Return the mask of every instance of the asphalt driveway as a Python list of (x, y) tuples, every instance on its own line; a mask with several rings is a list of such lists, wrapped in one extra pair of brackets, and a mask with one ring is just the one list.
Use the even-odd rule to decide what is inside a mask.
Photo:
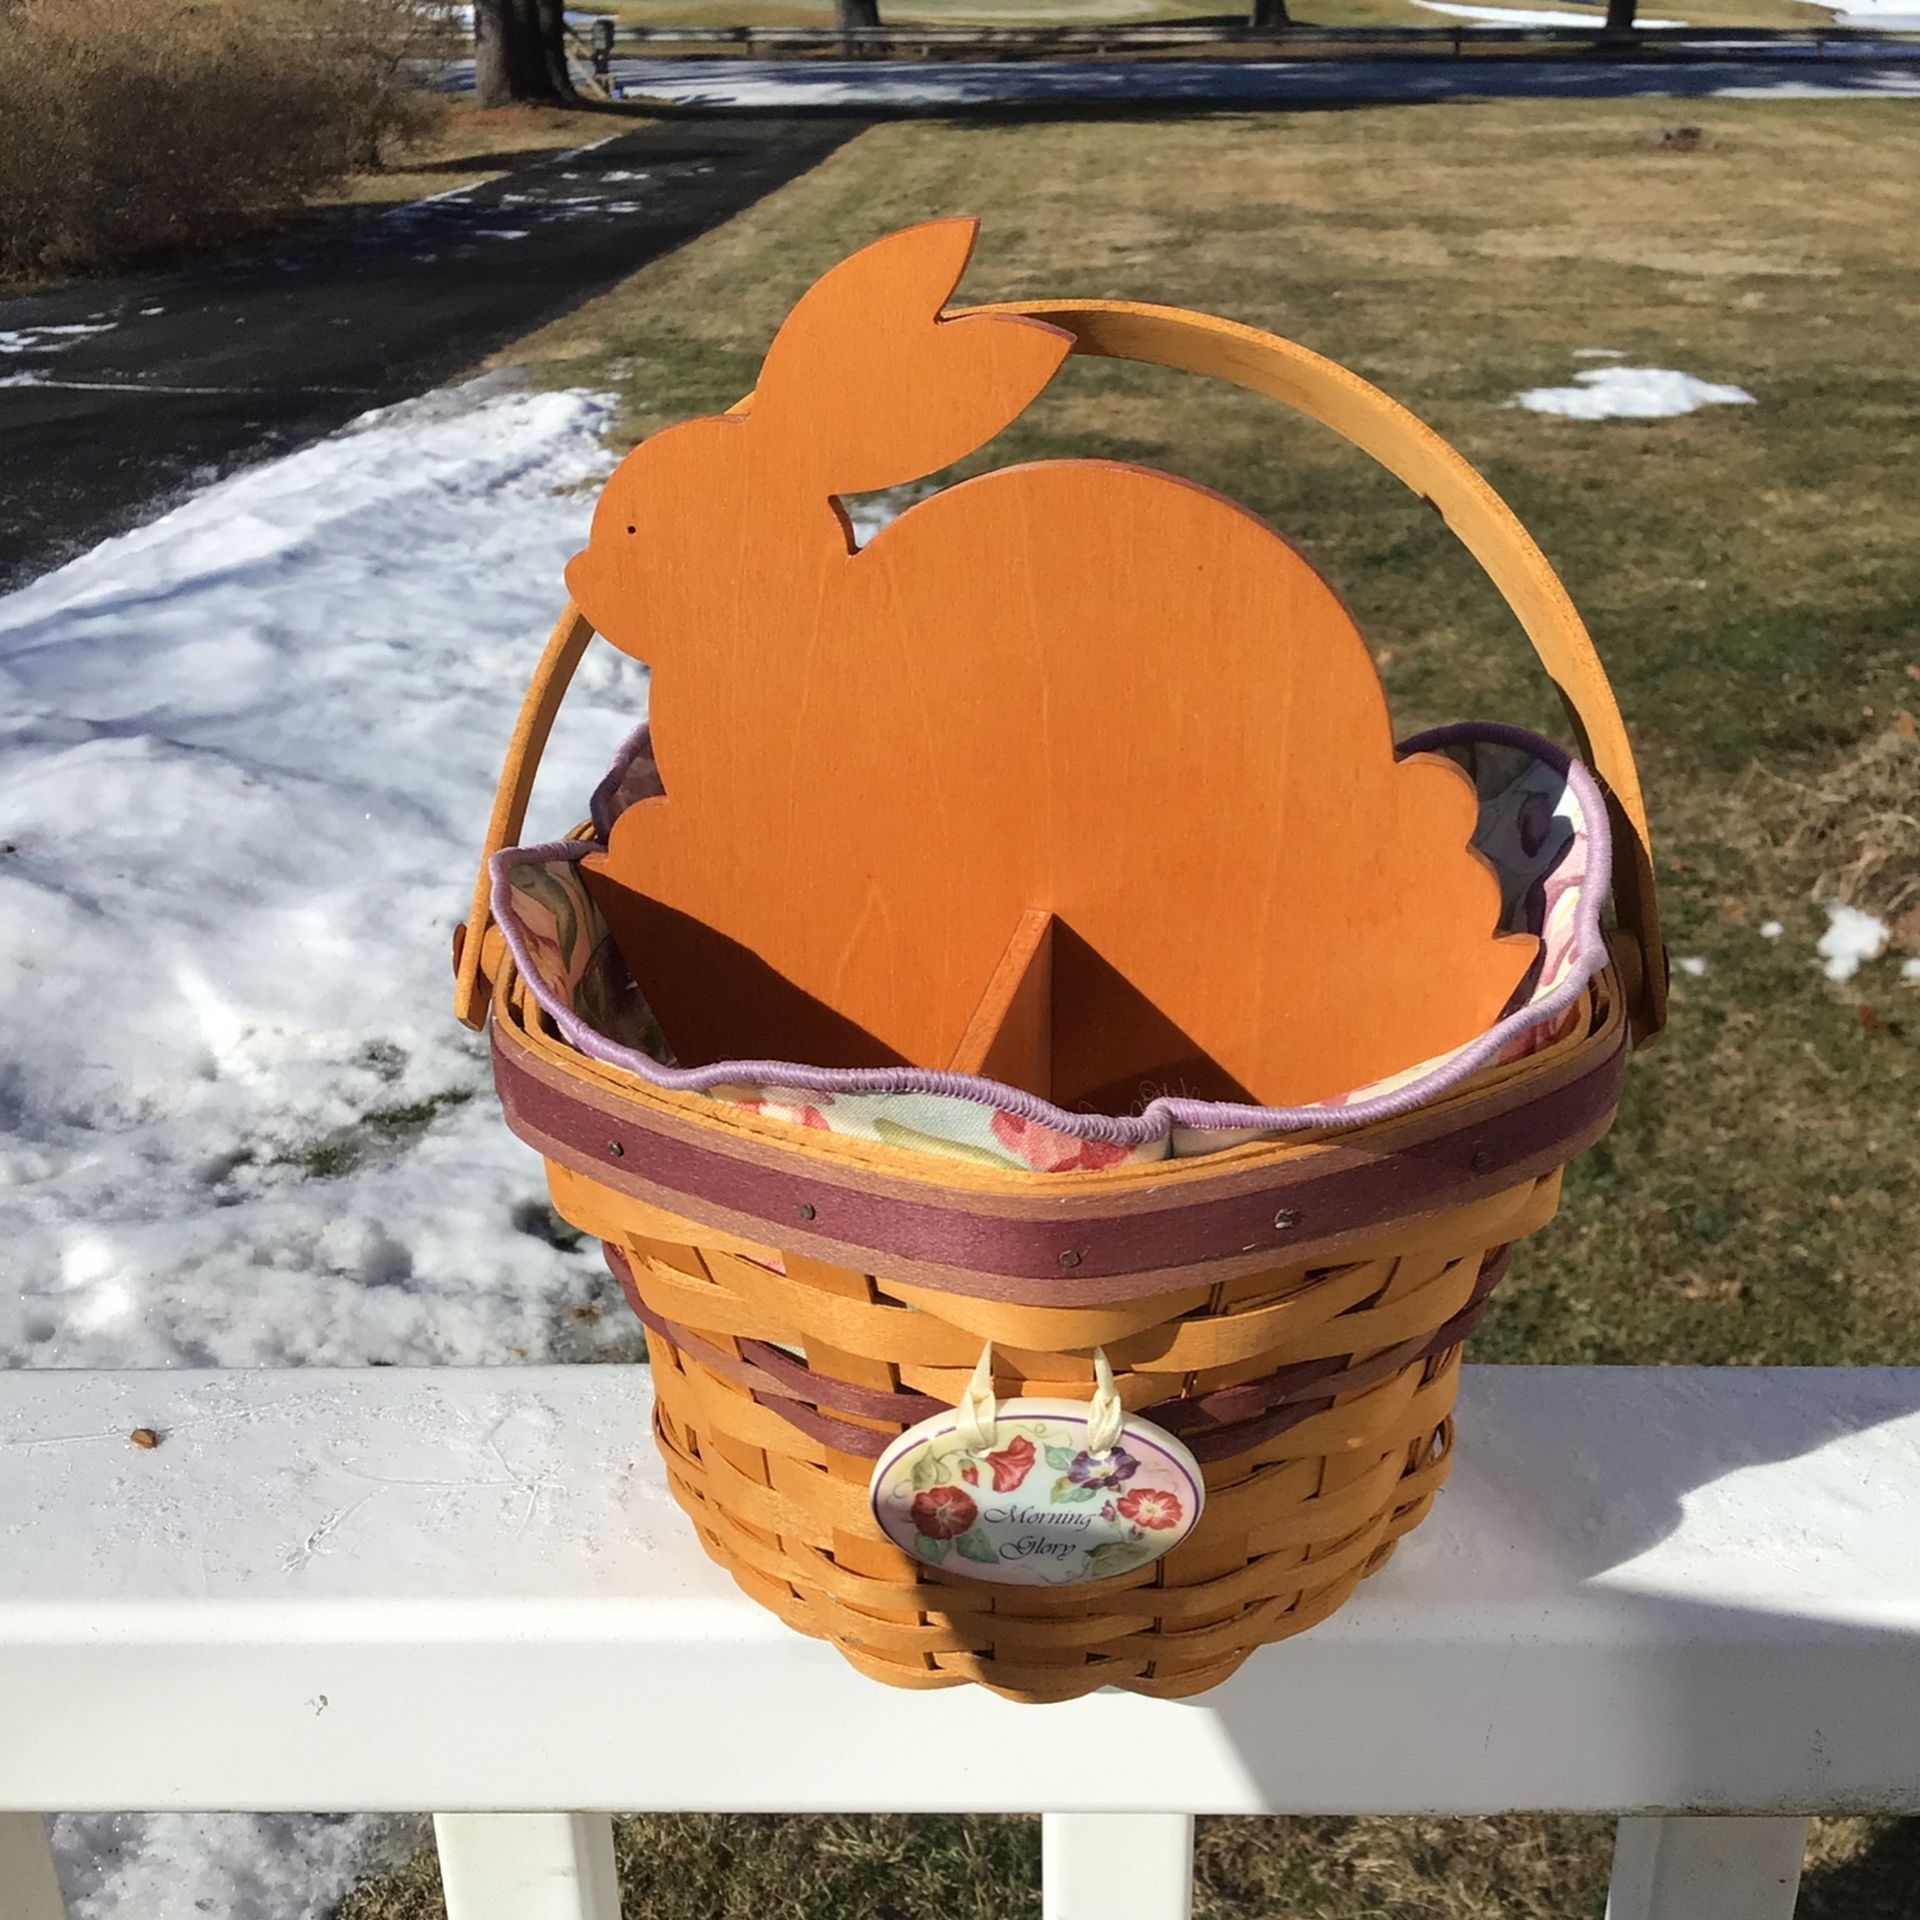
[(330, 432), (365, 410), (421, 393), (731, 215), (819, 161), (863, 122), (756, 113), (650, 125), (538, 162), (483, 186), (397, 207), (344, 212), (266, 247), (200, 260), (178, 270), (0, 302), (0, 591), (151, 515), (182, 491)]

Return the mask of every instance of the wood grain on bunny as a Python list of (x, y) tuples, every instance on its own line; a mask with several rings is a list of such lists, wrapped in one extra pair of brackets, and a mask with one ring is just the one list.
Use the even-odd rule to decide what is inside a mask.
[(665, 796), (625, 812), (588, 880), (681, 1060), (794, 1059), (829, 1065), (948, 1064), (1028, 912), (1054, 916), (1051, 1094), (1066, 1101), (1171, 1090), (1293, 1104), (1332, 1094), (1444, 1052), (1494, 1020), (1536, 955), (1532, 937), (1496, 937), (1497, 882), (1470, 844), (1476, 797), (1454, 764), (1428, 755), (1395, 762), (1384, 694), (1354, 622), (1318, 572), (1254, 514), (1177, 477), (1107, 460), (1051, 460), (998, 470), (934, 493), (857, 549), (837, 498), (931, 475), (994, 436), (1042, 390), (1072, 344), (1065, 331), (1011, 314), (938, 317), (971, 252), (972, 220), (911, 228), (855, 253), (805, 295), (774, 341), (748, 409), (667, 429), (636, 448), (609, 480), (567, 584), (592, 626), (653, 668), (652, 725)]

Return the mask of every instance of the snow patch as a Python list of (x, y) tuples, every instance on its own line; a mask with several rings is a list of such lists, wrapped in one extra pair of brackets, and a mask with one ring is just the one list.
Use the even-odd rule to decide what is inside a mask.
[(1920, 956), (1904, 960), (1901, 965), (1900, 976), (1903, 981), (1911, 982), (1920, 981)]
[[(1454, 97), (1555, 98), (1604, 95), (1850, 99), (1920, 96), (1920, 72), (1898, 58), (1832, 60), (1820, 78), (1784, 78), (1779, 59), (1741, 57), (1730, 42), (1728, 58), (1696, 59), (1655, 68), (1626, 60), (1585, 61), (1575, 75), (1561, 62), (1496, 61), (1411, 63), (1389, 58), (1230, 62), (1177, 59), (1129, 62), (772, 60), (693, 56), (622, 59), (615, 65), (616, 91), (621, 99), (670, 101), (707, 108), (959, 108), (987, 104), (1088, 105), (1155, 100), (1260, 107), (1314, 100), (1431, 100)], [(471, 85), (471, 63), (448, 70), (454, 85)]]
[(1707, 405), (1754, 405), (1754, 396), (1741, 387), (1703, 381), (1677, 370), (1609, 365), (1577, 372), (1572, 386), (1529, 389), (1517, 395), (1507, 404), (1534, 412), (1585, 421), (1669, 418), (1687, 414)]
[[(1458, 4), (1453, 0), (1414, 0), (1423, 10), (1488, 25), (1519, 28), (1534, 27), (1583, 27), (1598, 28), (1604, 24), (1604, 8), (1580, 13), (1561, 9), (1535, 9), (1490, 5)], [(1639, 16), (1635, 24), (1642, 28), (1678, 27), (1687, 24), (1678, 20)]]
[(0, 354), (57, 352), (76, 344), (80, 338), (114, 330), (115, 322), (33, 326), (16, 329), (0, 329)]
[(1835, 901), (1827, 903), (1828, 927), (1817, 943), (1816, 950), (1821, 957), (1825, 974), (1832, 982), (1850, 981), (1862, 964), (1878, 957), (1885, 948), (1889, 937), (1888, 926), (1875, 916), (1860, 909)]
[(72, 1920), (296, 1920), (319, 1920), (372, 1871), (399, 1865), (430, 1837), (425, 1819), (382, 1816), (110, 1814), (62, 1816), (53, 1823), (54, 1848)]
[[(1856, 28), (1920, 29), (1920, 7), (1912, 0), (1847, 0), (1847, 4), (1825, 7), (1833, 16), (1836, 25)], [(1823, 4), (1823, 0), (1814, 0), (1814, 4)]]
[(1761, 924), (1758, 930), (1761, 936), (1770, 941), (1775, 941), (1782, 937), (1785, 931), (1784, 923), (1776, 919), (1769, 919)]
[[(365, 417), (336, 436), (222, 482), (0, 602), (0, 1179), (9, 1286), (0, 1292), (0, 1364), (128, 1367), (467, 1362), (552, 1358), (624, 1332), (567, 1320), (593, 1268), (514, 1224), (515, 1208), (544, 1196), (539, 1164), (500, 1123), (481, 1042), (450, 1021), (448, 941), (465, 907), (500, 754), (541, 644), (566, 596), (560, 568), (586, 535), (610, 403), (590, 393), (523, 393), (494, 378)], [(593, 649), (551, 746), (529, 831), (563, 833), (645, 703), (644, 669), (608, 647)]]
[(1702, 977), (1708, 972), (1708, 962), (1704, 957), (1696, 956), (1679, 957), (1673, 962), (1680, 972), (1690, 977)]
[[(566, 596), (560, 568), (586, 535), (610, 403), (591, 393), (530, 394), (492, 377), (362, 418), (336, 436), (227, 480), (0, 601), (0, 1227), (7, 1250), (0, 1306), (0, 1365), (128, 1367), (470, 1362), (586, 1357), (628, 1331), (624, 1316), (574, 1320), (596, 1265), (526, 1229), (545, 1209), (541, 1166), (500, 1121), (481, 1043), (450, 1019), (449, 938), (465, 906), (500, 756), (539, 649)], [(54, 1840), (74, 1920), (320, 1920), (366, 1872), (420, 1844), (421, 1824), (363, 1817), (63, 1815)], [(596, 645), (550, 743), (529, 826), (541, 838), (564, 831), (645, 703), (644, 669)]]
[[(454, 4), (447, 4), (442, 0), (427, 0), (425, 10), (439, 17), (452, 29), (470, 35), (475, 32), (475, 8), (470, 0), (461, 0)], [(598, 12), (568, 8), (563, 11), (566, 24), (574, 26), (589, 26), (600, 18), (609, 17)]]

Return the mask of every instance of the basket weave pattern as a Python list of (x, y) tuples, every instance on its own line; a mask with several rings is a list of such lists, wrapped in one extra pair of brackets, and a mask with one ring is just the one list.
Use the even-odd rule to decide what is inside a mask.
[[(1072, 332), (1077, 352), (1206, 374), (1291, 406), (1367, 452), (1443, 516), (1509, 604), (1566, 701), (1612, 817), (1619, 930), (1572, 1029), (1526, 1058), (1489, 1067), (1415, 1114), (1132, 1169), (1028, 1175), (979, 1169), (799, 1129), (655, 1086), (568, 1045), (533, 1003), (495, 926), (485, 864), (455, 956), (457, 1013), (471, 1027), (492, 1016), (496, 1081), (509, 1124), (545, 1158), (555, 1208), (605, 1250), (646, 1330), (655, 1379), (655, 1429), (674, 1493), (710, 1554), (756, 1600), (879, 1680), (915, 1689), (977, 1683), (1020, 1701), (1068, 1700), (1107, 1685), (1172, 1698), (1212, 1688), (1258, 1648), (1324, 1620), (1428, 1512), (1449, 1468), (1460, 1353), (1515, 1243), (1552, 1218), (1564, 1165), (1605, 1133), (1617, 1105), (1628, 1042), (1655, 1037), (1665, 1021), (1666, 971), (1646, 819), (1629, 741), (1599, 660), (1563, 586), (1506, 505), (1442, 440), (1358, 378), (1290, 343), (1205, 316), (1111, 302), (1052, 302), (1014, 309)], [(1194, 1532), (1152, 1565), (1070, 1587), (972, 1581), (901, 1553), (874, 1522), (867, 1492), (875, 1460), (903, 1430), (958, 1403), (988, 1342), (996, 1394), (1088, 1399), (1100, 1348), (1127, 1408), (1180, 1436), (1203, 1467), (1208, 1499)], [(593, 630), (569, 604), (529, 685), (487, 829), (488, 856), (516, 842), (549, 726)]]
[[(877, 1278), (797, 1258), (782, 1275), (744, 1254), (700, 1246), (695, 1226), (678, 1244), (634, 1234), (614, 1263), (644, 1311), (655, 1378), (656, 1430), (674, 1493), (712, 1556), (751, 1594), (799, 1630), (830, 1639), (861, 1671), (900, 1686), (939, 1687), (974, 1680), (1022, 1701), (1064, 1700), (1109, 1685), (1171, 1698), (1211, 1688), (1257, 1648), (1326, 1618), (1427, 1512), (1448, 1468), (1459, 1349), (1504, 1261), (1505, 1241), (1543, 1225), (1558, 1198), (1558, 1175), (1531, 1182), (1470, 1219), (1453, 1216), (1401, 1251), (1328, 1269), (1285, 1269), (1206, 1289), (1198, 1305), (1171, 1293), (1096, 1312), (1008, 1307), (937, 1295), (944, 1310), (903, 1302)], [(1035, 1395), (1090, 1396), (1092, 1362), (1067, 1377), (1044, 1321), (1072, 1314), (1077, 1345), (1104, 1345), (1125, 1404), (1177, 1428), (1175, 1413), (1253, 1383), (1267, 1406), (1250, 1420), (1188, 1425), (1183, 1435), (1203, 1459), (1209, 1499), (1199, 1532), (1150, 1569), (1070, 1590), (991, 1586), (922, 1566), (879, 1537), (868, 1510), (869, 1451), (828, 1443), (799, 1423), (752, 1349), (762, 1341), (803, 1348), (819, 1414), (884, 1441), (924, 1414), (919, 1403), (884, 1421), (870, 1410), (902, 1389), (956, 1401), (992, 1325), (1035, 1344), (1023, 1350), (995, 1337), (996, 1375)], [(1248, 1442), (1235, 1427), (1269, 1429)]]
[[(754, 1597), (801, 1631), (828, 1639), (862, 1672), (902, 1687), (938, 1687), (974, 1681), (1022, 1701), (1066, 1700), (1108, 1685), (1173, 1698), (1213, 1687), (1257, 1648), (1325, 1619), (1427, 1513), (1448, 1469), (1460, 1344), (1478, 1321), (1512, 1244), (1551, 1219), (1561, 1187), (1557, 1168), (1424, 1220), (1381, 1228), (1334, 1263), (1277, 1264), (1220, 1281), (1199, 1270), (1158, 1275), (1140, 1296), (1091, 1306), (1039, 1306), (919, 1285), (765, 1245), (645, 1205), (580, 1171), (549, 1161), (553, 1199), (564, 1216), (600, 1239), (647, 1332), (655, 1379), (655, 1428), (674, 1494), (709, 1552)], [(1053, 1589), (980, 1584), (913, 1561), (878, 1533), (867, 1502), (874, 1457), (905, 1427), (955, 1403), (988, 1340), (1001, 1392), (1087, 1399), (1095, 1346), (1105, 1349), (1125, 1405), (1179, 1434), (1203, 1464), (1209, 1500), (1197, 1532), (1154, 1566), (1088, 1585)], [(1591, 1028), (1515, 1069), (1529, 1077), (1605, 1038), (1603, 979)], [(535, 1049), (554, 1048), (525, 996), (508, 989), (495, 1006)]]

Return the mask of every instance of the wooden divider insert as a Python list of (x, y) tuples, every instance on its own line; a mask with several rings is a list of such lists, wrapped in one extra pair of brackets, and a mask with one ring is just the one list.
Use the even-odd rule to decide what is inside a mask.
[(668, 429), (637, 448), (609, 481), (568, 584), (594, 627), (653, 667), (653, 741), (666, 795), (629, 808), (586, 870), (598, 901), (683, 1063), (763, 1057), (851, 1067), (950, 1061), (1026, 913), (1054, 914), (1052, 1061), (1060, 1098), (1130, 1100), (1135, 1086), (1292, 1104), (1323, 1098), (1444, 1052), (1492, 1023), (1536, 954), (1531, 936), (1498, 936), (1496, 877), (1470, 846), (1477, 798), (1458, 766), (1436, 755), (1396, 761), (1383, 690), (1354, 621), (1308, 561), (1248, 510), (1178, 477), (1108, 460), (1053, 460), (1005, 468), (936, 492), (856, 549), (837, 495), (912, 481), (986, 442), (1043, 388), (1073, 343), (1067, 332), (1015, 314), (939, 315), (972, 247), (973, 221), (943, 221), (891, 236), (834, 267), (799, 303), (773, 343), (749, 409)]

